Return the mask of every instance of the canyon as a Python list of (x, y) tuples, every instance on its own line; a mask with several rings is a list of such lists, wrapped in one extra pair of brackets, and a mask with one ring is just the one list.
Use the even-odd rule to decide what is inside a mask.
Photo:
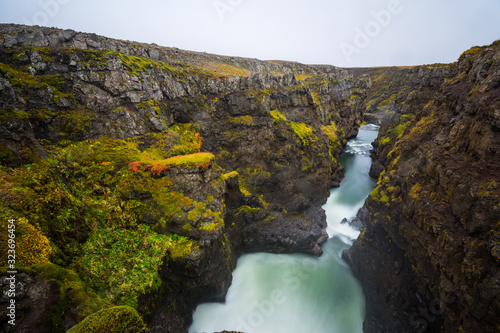
[[(36, 326), (38, 332), (186, 332), (198, 303), (224, 300), (238, 256), (253, 252), (322, 254), (321, 244), (327, 240), (324, 204), (331, 188), (339, 185), (344, 173), (338, 157), (364, 121), (381, 123), (379, 138), (375, 141), (371, 174), (379, 182), (353, 223), (364, 228), (354, 246), (343, 255), (362, 284), (366, 299), (365, 332), (441, 332), (494, 331), (499, 328), (499, 280), (500, 248), (498, 133), (500, 126), (500, 42), (466, 51), (457, 63), (409, 67), (343, 69), (333, 66), (229, 57), (114, 39), (68, 30), (0, 24), (0, 207), (2, 247), (6, 242), (8, 219), (16, 219), (19, 326), (8, 326), (6, 313), (2, 313), (0, 332), (18, 332)], [(5, 269), (0, 280), (2, 288), (7, 288)]]

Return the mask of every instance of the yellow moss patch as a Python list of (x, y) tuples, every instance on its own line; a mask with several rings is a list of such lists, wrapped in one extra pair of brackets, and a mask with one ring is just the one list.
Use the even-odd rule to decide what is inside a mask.
[(169, 165), (173, 167), (183, 168), (187, 168), (195, 166), (201, 168), (202, 166), (209, 165), (214, 161), (215, 157), (212, 153), (196, 153), (194, 154), (177, 156), (167, 159), (162, 162), (166, 165)]
[(329, 138), (329, 142), (333, 149), (338, 149), (336, 148), (340, 147), (341, 143), (338, 137), (338, 128), (335, 122), (331, 121), (330, 125), (324, 126), (321, 127), (324, 134)]
[(238, 177), (238, 175), (239, 175), (237, 171), (233, 171), (228, 173), (227, 173), (221, 176), (221, 178), (224, 182), (225, 181), (230, 178)]
[(26, 218), (21, 218), (15, 221), (16, 228), (15, 232), (16, 238), (16, 265), (22, 267), (27, 267), (34, 264), (45, 263), (50, 263), (49, 258), (52, 251), (49, 240), (47, 238), (39, 229), (30, 224)]
[(466, 51), (459, 57), (459, 61), (460, 61), (464, 60), (466, 56), (470, 55), (474, 56), (475, 54), (481, 50), (481, 47), (475, 46), (477, 47), (473, 47)]
[(270, 111), (270, 113), (274, 120), (275, 125), (276, 124), (283, 121), (287, 121), (286, 115), (285, 117), (281, 112), (277, 110), (272, 110), (274, 111)]
[(311, 95), (312, 97), (315, 105), (319, 106), (317, 107), (322, 107), (322, 104), (319, 98), (319, 94), (317, 92), (313, 91), (312, 90)]
[(295, 75), (295, 77), (297, 81), (301, 81), (311, 78), (315, 76), (314, 74), (297, 74), (299, 75)]
[(286, 122), (290, 127), (294, 134), (299, 138), (305, 146), (308, 142), (309, 137), (313, 134), (314, 128), (302, 123), (296, 123), (292, 121), (288, 121), (285, 115), (283, 115), (279, 110), (274, 110), (270, 112), (275, 124), (282, 122)]
[(422, 186), (418, 183), (416, 183), (411, 189), (409, 193), (409, 196), (414, 200), (420, 199), (419, 198), (422, 191)]
[(302, 160), (302, 171), (306, 172), (308, 170), (312, 167), (312, 163), (311, 162), (307, 157), (303, 157)]
[(142, 161), (135, 161), (130, 163), (129, 168), (134, 172), (138, 172), (140, 168), (145, 171), (149, 171), (154, 174), (160, 175), (163, 171), (169, 170), (173, 168), (195, 168), (207, 170), (211, 166), (215, 159), (214, 155), (210, 153), (193, 153), (195, 154), (183, 155), (175, 156), (170, 158), (159, 161), (148, 162)]
[(215, 77), (222, 78), (226, 78), (232, 76), (248, 76), (252, 73), (249, 70), (231, 65), (222, 63), (213, 62), (206, 66), (201, 69)]
[(405, 129), (410, 123), (410, 121), (406, 121), (406, 122), (400, 124), (394, 127), (388, 131), (388, 135), (382, 138), (380, 142), (381, 145), (385, 145), (394, 140), (398, 140), (402, 136)]
[(253, 124), (253, 117), (251, 116), (242, 116), (238, 117), (230, 117), (229, 119), (231, 123), (238, 125), (242, 125), (249, 126)]
[(309, 137), (313, 134), (313, 128), (303, 123), (300, 123), (290, 122), (290, 125), (292, 130), (297, 137), (299, 137), (304, 145), (307, 145)]

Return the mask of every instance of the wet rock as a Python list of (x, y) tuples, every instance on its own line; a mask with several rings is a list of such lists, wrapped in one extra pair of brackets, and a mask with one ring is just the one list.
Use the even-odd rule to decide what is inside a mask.
[(497, 204), (500, 193), (496, 183), (498, 178), (500, 137), (494, 126), (495, 121), (494, 110), (499, 109), (498, 90), (496, 84), (500, 49), (497, 41), (493, 46), (468, 50), (459, 60), (456, 73), (453, 65), (401, 70), (388, 70), (372, 86), (374, 99), (370, 103), (375, 107), (385, 102), (379, 93), (388, 97), (398, 90), (382, 123), (373, 154), (374, 158), (371, 175), (378, 177), (378, 185), (356, 217), (365, 227), (360, 237), (348, 251), (344, 252), (344, 257), (362, 283), (366, 298), (365, 332), (440, 332), (479, 331), (492, 332), (498, 329), (498, 320), (486, 320), (500, 317), (497, 299), (500, 292), (498, 256), (498, 240), (500, 211)]

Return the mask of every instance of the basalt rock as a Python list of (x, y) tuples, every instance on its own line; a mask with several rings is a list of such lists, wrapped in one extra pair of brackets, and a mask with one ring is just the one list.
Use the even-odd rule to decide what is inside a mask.
[(385, 110), (379, 137), (375, 143), (373, 175), (379, 175), (378, 186), (367, 200), (357, 219), (366, 226), (360, 237), (344, 256), (361, 282), (366, 296), (365, 332), (497, 332), (500, 328), (500, 267), (497, 256), (500, 214), (498, 203), (500, 192), (498, 188), (500, 139), (498, 127), (500, 104), (499, 76), (500, 72), (500, 44), (496, 42), (490, 46), (473, 48), (462, 55), (457, 64), (418, 67), (410, 70), (393, 68), (373, 80), (371, 109)]

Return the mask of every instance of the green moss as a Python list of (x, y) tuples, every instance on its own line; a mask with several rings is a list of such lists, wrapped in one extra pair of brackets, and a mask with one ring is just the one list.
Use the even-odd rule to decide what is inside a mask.
[(211, 223), (207, 224), (204, 224), (201, 228), (202, 230), (211, 232), (215, 231), (219, 231), (220, 229), (220, 224), (216, 223)]
[(187, 155), (182, 155), (169, 158), (161, 162), (167, 165), (171, 165), (172, 167), (183, 168), (190, 168), (195, 166), (199, 168), (203, 167), (205, 168), (209, 165), (213, 163), (215, 156), (210, 153), (197, 153), (193, 154)]
[(17, 119), (28, 119), (30, 116), (30, 114), (24, 110), (17, 110), (12, 108), (8, 108), (6, 109), (0, 110), (0, 121), (4, 122), (8, 119), (10, 118)]
[(493, 181), (483, 183), (479, 186), (477, 195), (480, 197), (492, 197), (497, 198), (499, 197), (498, 188), (498, 184), (496, 180), (491, 180)]
[[(136, 225), (151, 210), (157, 222), (161, 214), (150, 208), (148, 201), (136, 199), (137, 194), (154, 193), (153, 199), (160, 202), (172, 189), (172, 182), (166, 177), (151, 177), (151, 173), (140, 170), (134, 171), (130, 169), (130, 162), (136, 160), (163, 161), (169, 158), (169, 154), (196, 151), (200, 149), (202, 140), (191, 125), (173, 127), (161, 135), (125, 140), (114, 140), (104, 137), (98, 140), (75, 143), (69, 141), (62, 147), (50, 147), (52, 158), (40, 161), (34, 164), (13, 170), (8, 169), (0, 170), (1, 181), (0, 194), (4, 199), (0, 204), (0, 208), (12, 211), (15, 218), (25, 217), (31, 224), (38, 228), (62, 250), (52, 259), (59, 263), (67, 262), (79, 254), (82, 246), (79, 235), (89, 235), (94, 229), (103, 227), (126, 228)], [(207, 167), (205, 163), (213, 162), (213, 155), (209, 154), (175, 158), (167, 162), (177, 166), (191, 166), (200, 163), (201, 168)], [(178, 201), (172, 200), (162, 207), (166, 210)], [(143, 141), (152, 145), (143, 147)]]
[(14, 158), (15, 157), (12, 151), (6, 146), (1, 142), (0, 143), (0, 165), (5, 165), (12, 161)]
[(49, 280), (56, 281), (60, 285), (62, 297), (65, 299), (66, 310), (69, 310), (75, 314), (78, 321), (82, 320), (91, 314), (102, 309), (103, 307), (107, 307), (109, 303), (99, 297), (92, 291), (86, 285), (74, 271), (62, 268), (53, 264), (39, 264), (31, 266), (31, 269), (37, 276)]
[(481, 49), (482, 48), (478, 46), (474, 46), (476, 47), (473, 47), (463, 53), (462, 54), (459, 58), (459, 61), (463, 61), (466, 57), (467, 56), (473, 56), (478, 53)]
[(141, 80), (143, 80), (142, 76), (144, 73), (148, 73), (148, 71), (167, 71), (171, 73), (177, 72), (176, 70), (165, 63), (160, 61), (156, 61), (146, 58), (139, 57), (130, 55), (126, 55), (122, 53), (112, 52), (108, 53), (118, 56), (123, 65), (128, 69), (130, 75), (133, 75), (137, 77)]
[(144, 139), (144, 141), (152, 141), (154, 142), (149, 148), (145, 150), (145, 154), (155, 156), (156, 159), (166, 158), (181, 155), (186, 155), (200, 152), (203, 143), (203, 139), (193, 124), (180, 124), (171, 126), (166, 132), (158, 133), (149, 133)]
[[(43, 310), (45, 314), (41, 320), (45, 326), (50, 328), (51, 332), (58, 333), (63, 333), (66, 331), (64, 322), (68, 318), (73, 318), (80, 321), (92, 314), (110, 305), (100, 298), (92, 291), (87, 286), (73, 271), (65, 269), (53, 264), (37, 264), (28, 268), (24, 267), (17, 267), (18, 274), (25, 273), (33, 277), (37, 282), (48, 282), (54, 283), (60, 288), (55, 290), (51, 289), (54, 293), (50, 296), (55, 296), (49, 307)], [(0, 273), (6, 275), (7, 267), (0, 269)], [(50, 288), (46, 283), (45, 288)]]
[[(126, 230), (106, 228), (100, 229), (93, 233), (85, 245), (82, 256), (75, 265), (81, 272), (86, 282), (104, 298), (112, 303), (120, 305), (137, 306), (137, 298), (146, 291), (157, 290), (161, 283), (158, 273), (161, 264), (168, 251), (174, 252), (178, 255), (182, 255), (191, 251), (185, 251), (187, 239), (157, 234), (143, 224), (132, 230)], [(179, 246), (182, 250), (175, 248)]]
[(389, 206), (389, 202), (391, 201), (391, 196), (395, 192), (397, 188), (389, 186), (390, 181), (390, 177), (386, 175), (384, 171), (380, 176), (377, 186), (372, 192), (370, 195), (370, 198), (385, 205), (385, 206)]
[(382, 145), (385, 145), (389, 143), (399, 139), (402, 135), (405, 129), (410, 123), (410, 121), (406, 121), (404, 122), (392, 127), (388, 132), (386, 136), (382, 137), (379, 143)]
[(63, 131), (69, 133), (79, 133), (83, 132), (86, 128), (90, 126), (93, 120), (95, 120), (98, 116), (96, 113), (84, 107), (79, 107), (74, 110), (71, 110), (60, 112), (57, 116), (60, 122)]
[(193, 253), (198, 247), (194, 245), (194, 241), (188, 238), (183, 236), (179, 236), (175, 234), (169, 236), (174, 243), (168, 248), (170, 258), (175, 259), (180, 259), (185, 257), (189, 255), (193, 255)]
[(141, 318), (135, 309), (127, 306), (117, 306), (99, 311), (93, 314), (66, 332), (69, 333), (145, 333), (149, 331)]
[(158, 113), (162, 112), (160, 107), (161, 103), (155, 99), (151, 99), (153, 100), (148, 100), (137, 104), (137, 108), (138, 107), (143, 109), (152, 108)]
[(307, 157), (303, 157), (302, 160), (302, 170), (303, 172), (307, 172), (307, 170), (308, 170), (312, 167), (312, 163), (311, 162)]

